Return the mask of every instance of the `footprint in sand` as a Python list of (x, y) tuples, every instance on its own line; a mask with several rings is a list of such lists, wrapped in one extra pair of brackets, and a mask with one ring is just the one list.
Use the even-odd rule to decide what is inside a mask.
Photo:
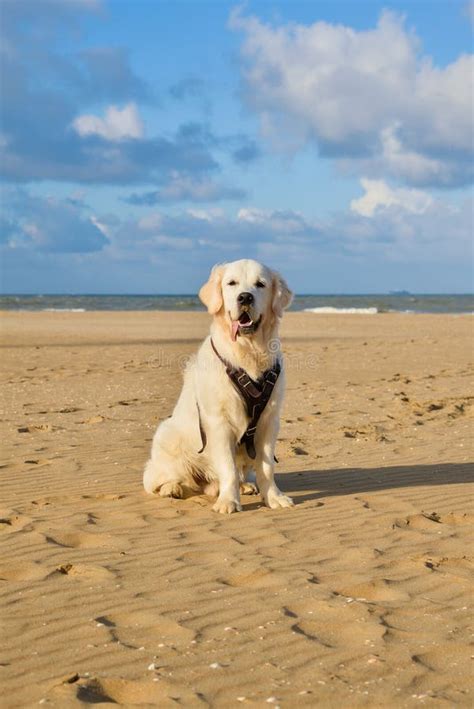
[(259, 566), (251, 565), (247, 565), (243, 562), (239, 564), (239, 572), (235, 574), (219, 579), (222, 584), (233, 587), (241, 587), (245, 586), (253, 587), (266, 588), (275, 587), (281, 585), (281, 580), (273, 574), (271, 570)]
[(106, 417), (105, 417), (101, 415), (96, 415), (81, 421), (76, 422), (82, 424), (86, 424), (90, 425), (99, 423), (104, 422)]
[(292, 630), (321, 645), (328, 648), (366, 648), (379, 642), (384, 637), (385, 629), (380, 619), (375, 614), (371, 614), (368, 608), (360, 604), (332, 603), (323, 600), (309, 599), (283, 608), (282, 612), (293, 621)]
[(47, 497), (36, 500), (31, 500), (30, 504), (34, 506), (35, 507), (40, 508), (51, 505), (55, 502), (57, 498), (55, 497)]
[(111, 404), (109, 404), (109, 408), (112, 408), (116, 406), (129, 406), (134, 404), (140, 400), (136, 398), (131, 398), (133, 399), (125, 400), (119, 400), (118, 402)]
[(302, 456), (306, 456), (310, 454), (306, 451), (306, 450), (299, 446), (293, 446), (292, 449), (293, 453), (296, 455)]
[(56, 575), (58, 574), (69, 578), (76, 579), (88, 582), (114, 580), (115, 576), (113, 572), (103, 566), (82, 564), (76, 564), (66, 563), (57, 567), (53, 573)]
[(111, 536), (98, 533), (91, 533), (80, 531), (49, 531), (46, 533), (42, 533), (47, 542), (53, 544), (63, 547), (84, 549), (85, 548), (95, 548), (107, 546), (116, 546), (119, 542)]
[(4, 563), (0, 563), (0, 580), (13, 581), (29, 581), (43, 579), (48, 575), (49, 571), (41, 563), (36, 562), (19, 561)]
[(444, 574), (449, 574), (460, 579), (472, 580), (473, 568), (473, 559), (467, 556), (457, 557), (439, 557), (430, 555), (428, 556), (422, 556), (415, 560), (423, 563), (425, 567), (433, 571), (438, 571), (438, 570)]
[(81, 495), (81, 499), (89, 499), (109, 501), (116, 501), (124, 499), (126, 495), (114, 493), (98, 493), (93, 495)]
[(471, 419), (474, 415), (474, 409), (473, 405), (474, 401), (474, 397), (473, 396), (458, 400), (453, 402), (451, 413), (447, 413), (449, 418), (456, 418), (459, 416), (468, 415)]
[(474, 514), (466, 513), (455, 513), (451, 512), (443, 515), (438, 515), (439, 522), (443, 524), (447, 524), (453, 526), (474, 525)]
[(444, 403), (439, 403), (433, 402), (429, 404), (428, 404), (426, 409), (428, 412), (432, 412), (437, 411), (444, 409), (445, 405)]
[(108, 514), (102, 514), (87, 513), (87, 524), (92, 524), (99, 527), (106, 525), (107, 529), (119, 530), (119, 531), (135, 529), (149, 526), (150, 522), (145, 519), (145, 516), (139, 513), (129, 512), (125, 512), (121, 510), (118, 516), (115, 511)]
[(32, 521), (29, 517), (18, 514), (13, 511), (2, 511), (0, 518), (0, 532), (7, 533), (15, 532), (25, 528), (28, 525), (32, 523)]
[(96, 621), (105, 625), (118, 640), (124, 644), (138, 647), (145, 646), (160, 640), (171, 645), (188, 644), (195, 639), (195, 632), (176, 621), (162, 615), (155, 609), (138, 609), (127, 612), (111, 613), (96, 618)]
[(92, 677), (82, 678), (77, 674), (73, 674), (54, 686), (47, 694), (47, 698), (65, 706), (79, 702), (85, 705), (96, 704), (136, 706), (143, 705), (160, 707), (160, 709), (168, 709), (178, 706), (205, 706), (206, 704), (199, 695), (182, 685), (177, 686), (161, 677), (159, 682), (153, 681), (153, 676), (146, 680), (136, 679), (125, 679), (118, 677)]
[(455, 526), (474, 525), (474, 515), (466, 513), (457, 513), (439, 514), (435, 512), (428, 513), (423, 511), (422, 513), (409, 516), (403, 519), (396, 519), (395, 526), (401, 528), (405, 528), (433, 532), (439, 531), (441, 525)]
[(48, 432), (50, 432), (59, 429), (51, 424), (47, 423), (45, 424), (34, 424), (26, 426), (22, 426), (17, 428), (17, 432), (22, 433)]
[(400, 588), (400, 582), (381, 578), (365, 583), (357, 584), (353, 586), (345, 587), (338, 590), (338, 593), (349, 598), (371, 602), (386, 602), (403, 600), (407, 600), (411, 597)]

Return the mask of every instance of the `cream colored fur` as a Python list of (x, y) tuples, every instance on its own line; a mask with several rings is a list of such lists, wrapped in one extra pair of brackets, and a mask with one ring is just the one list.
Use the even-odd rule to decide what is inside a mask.
[[(219, 353), (235, 366), (243, 368), (255, 380), (279, 358), (283, 365), (277, 328), (283, 311), (291, 302), (292, 294), (279, 274), (252, 260), (243, 260), (215, 266), (208, 281), (200, 290), (200, 297), (213, 317), (210, 333), (186, 368), (181, 394), (171, 417), (160, 423), (153, 439), (151, 455), (144, 472), (145, 491), (163, 496), (182, 497), (185, 489), (217, 496), (213, 509), (217, 512), (230, 513), (241, 510), (240, 491), (254, 467), (259, 491), (266, 505), (272, 508), (292, 506), (292, 500), (281, 493), (274, 481), (274, 454), (279, 425), (279, 413), (283, 397), (285, 376), (283, 367), (271, 397), (258, 423), (255, 441), (257, 455), (254, 461), (248, 457), (244, 446), (237, 445), (248, 425), (249, 419), (243, 402), (211, 346), (211, 336)], [(239, 335), (234, 343), (231, 337), (232, 322), (237, 320), (241, 311), (237, 298), (241, 292), (251, 293), (255, 301), (250, 309), (255, 322), (261, 317), (260, 325), (254, 334)], [(206, 446), (202, 454), (197, 403), (207, 438)]]

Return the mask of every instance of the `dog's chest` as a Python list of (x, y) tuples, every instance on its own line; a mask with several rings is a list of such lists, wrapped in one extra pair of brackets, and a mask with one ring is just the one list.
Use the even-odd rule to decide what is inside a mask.
[(224, 395), (222, 398), (222, 409), (225, 416), (240, 439), (247, 428), (250, 419), (245, 402), (228, 377), (224, 389)]

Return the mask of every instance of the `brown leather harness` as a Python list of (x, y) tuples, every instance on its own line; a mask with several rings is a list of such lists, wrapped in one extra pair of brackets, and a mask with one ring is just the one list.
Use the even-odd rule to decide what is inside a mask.
[[(278, 359), (273, 367), (265, 371), (257, 381), (253, 380), (243, 368), (235, 367), (219, 354), (211, 337), (211, 345), (216, 355), (226, 368), (226, 372), (244, 402), (250, 421), (246, 430), (238, 444), (245, 444), (248, 456), (255, 460), (256, 452), (254, 439), (258, 422), (271, 396), (281, 371), (281, 365)], [(202, 447), (199, 453), (204, 451), (207, 441), (207, 437), (203, 427), (198, 402), (197, 404)]]

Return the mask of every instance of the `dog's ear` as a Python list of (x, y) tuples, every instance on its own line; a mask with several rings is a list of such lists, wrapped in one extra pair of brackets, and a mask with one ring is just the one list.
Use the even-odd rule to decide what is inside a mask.
[(286, 309), (291, 303), (293, 299), (293, 293), (289, 288), (286, 282), (280, 274), (274, 271), (272, 282), (273, 291), (272, 310), (277, 317), (281, 317), (284, 309)]
[(207, 308), (209, 313), (213, 315), (217, 314), (223, 305), (223, 300), (221, 284), (225, 264), (217, 264), (212, 269), (208, 280), (201, 288), (199, 292), (199, 297), (203, 303)]

